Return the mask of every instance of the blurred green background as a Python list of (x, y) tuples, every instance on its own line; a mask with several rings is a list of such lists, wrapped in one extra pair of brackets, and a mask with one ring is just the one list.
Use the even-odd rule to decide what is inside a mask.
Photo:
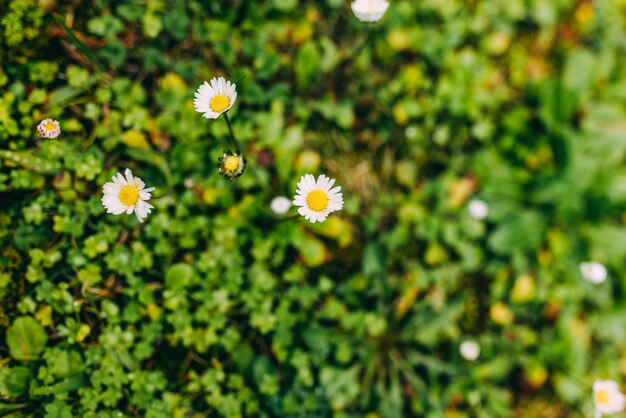
[[(626, 367), (626, 165), (626, 0), (395, 0), (377, 25), (359, 23), (344, 0), (203, 1), (127, 0), (106, 1), (4, 0), (0, 7), (0, 413), (15, 417), (433, 417), (579, 417), (592, 415), (591, 383), (598, 377), (625, 381)], [(248, 171), (232, 184), (218, 175), (216, 165), (229, 131), (224, 120), (206, 120), (193, 110), (193, 92), (205, 80), (221, 75), (237, 84), (238, 101), (229, 113), (248, 160)], [(297, 182), (303, 173), (328, 174), (344, 189), (345, 208), (315, 226), (301, 218), (282, 220), (268, 208), (275, 195), (293, 196)], [(132, 216), (106, 215), (100, 201), (103, 183), (127, 167), (155, 189), (153, 212), (142, 225)], [(596, 286), (582, 278), (578, 263), (592, 259), (609, 269), (607, 282)], [(63, 134), (53, 141), (40, 138), (35, 126), (47, 116), (60, 120)], [(480, 343), (481, 356), (473, 363), (460, 356), (459, 344), (467, 338)], [(490, 208), (486, 220), (473, 219), (466, 208), (472, 199), (483, 199)]]

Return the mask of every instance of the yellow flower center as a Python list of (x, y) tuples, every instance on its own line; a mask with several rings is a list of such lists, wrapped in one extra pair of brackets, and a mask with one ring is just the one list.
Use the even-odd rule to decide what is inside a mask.
[(328, 196), (325, 191), (319, 190), (313, 190), (307, 195), (306, 200), (308, 206), (311, 210), (319, 212), (324, 210), (328, 205)]
[(238, 168), (239, 164), (239, 158), (236, 156), (228, 156), (224, 162), (224, 168), (229, 171), (234, 171)]
[(218, 94), (211, 99), (210, 103), (210, 107), (214, 112), (219, 113), (220, 113), (227, 109), (230, 105), (230, 100), (226, 95), (222, 94)]
[(49, 121), (44, 125), (44, 129), (47, 131), (50, 131), (56, 129), (56, 124), (53, 123), (55, 122)]
[(127, 185), (122, 187), (120, 191), (119, 196), (120, 202), (127, 206), (131, 206), (136, 204), (139, 199), (139, 191), (135, 185)]
[(609, 402), (609, 395), (608, 391), (604, 390), (599, 390), (596, 394), (596, 398), (599, 404), (605, 404)]

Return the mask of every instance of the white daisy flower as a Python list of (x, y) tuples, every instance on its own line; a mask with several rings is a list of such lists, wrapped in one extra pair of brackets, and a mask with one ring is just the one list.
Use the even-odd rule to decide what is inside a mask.
[(476, 360), (479, 356), (481, 351), (480, 346), (476, 341), (470, 340), (466, 340), (461, 343), (459, 349), (460, 353), (463, 358), (467, 360), (472, 361)]
[(288, 211), (292, 205), (291, 201), (289, 198), (282, 196), (276, 196), (272, 201), (270, 205), (271, 209), (274, 213), (278, 215), (282, 215), (288, 212)]
[(219, 158), (219, 173), (225, 177), (233, 180), (242, 175), (246, 167), (246, 159), (242, 156), (238, 150), (234, 152), (228, 150), (223, 152), (223, 156)]
[(204, 118), (215, 119), (232, 107), (237, 98), (236, 85), (226, 80), (222, 77), (214, 78), (209, 82), (204, 82), (198, 89), (195, 94), (194, 105), (195, 110), (203, 114)]
[(316, 181), (312, 174), (303, 175), (297, 185), (296, 196), (294, 197), (293, 204), (299, 206), (298, 213), (312, 223), (319, 222), (323, 222), (327, 217), (329, 213), (343, 209), (343, 199), (340, 186), (331, 189), (335, 180), (321, 174)]
[(612, 380), (596, 380), (593, 385), (593, 394), (596, 411), (596, 416), (600, 416), (604, 414), (612, 414), (622, 412), (626, 406), (626, 396), (620, 392), (619, 387), (617, 382)]
[(61, 133), (60, 124), (58, 121), (48, 118), (41, 121), (37, 128), (42, 137), (52, 139), (57, 137)]
[(486, 202), (482, 200), (475, 199), (470, 202), (468, 206), (468, 211), (471, 217), (475, 219), (481, 220), (487, 217), (489, 212), (489, 208)]
[(588, 262), (583, 262), (579, 264), (579, 268), (581, 273), (586, 280), (590, 282), (595, 284), (599, 284), (605, 281), (607, 277), (607, 268), (603, 264), (593, 261)]
[(139, 178), (133, 176), (130, 169), (125, 169), (125, 178), (119, 173), (112, 177), (113, 182), (108, 182), (103, 185), (103, 192), (102, 203), (107, 212), (115, 215), (119, 215), (123, 213), (130, 214), (134, 211), (140, 223), (144, 220), (154, 207), (146, 201), (150, 199), (154, 187), (145, 188), (145, 183)]
[(352, 11), (361, 22), (374, 23), (381, 19), (389, 7), (389, 3), (385, 0), (356, 0), (351, 3)]

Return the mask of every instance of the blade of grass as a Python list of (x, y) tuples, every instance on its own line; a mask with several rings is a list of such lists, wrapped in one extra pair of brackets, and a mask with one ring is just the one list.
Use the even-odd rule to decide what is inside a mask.
[(27, 409), (28, 405), (24, 403), (20, 404), (14, 404), (0, 403), (0, 417), (2, 417), (10, 415), (22, 410)]
[(104, 65), (99, 61), (95, 55), (74, 33), (70, 28), (66, 26), (64, 22), (59, 17), (55, 15), (54, 18), (56, 21), (65, 31), (74, 45), (83, 53), (88, 60), (98, 71), (102, 73), (106, 72)]

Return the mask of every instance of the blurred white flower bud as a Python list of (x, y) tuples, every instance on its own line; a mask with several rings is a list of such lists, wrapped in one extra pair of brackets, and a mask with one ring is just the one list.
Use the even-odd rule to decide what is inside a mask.
[(475, 199), (470, 202), (468, 207), (468, 211), (471, 217), (476, 219), (481, 220), (487, 217), (489, 212), (489, 208), (486, 202), (482, 200)]
[(476, 341), (470, 340), (466, 340), (461, 343), (459, 348), (461, 356), (465, 359), (470, 361), (474, 361), (479, 357), (480, 353), (480, 345)]
[(290, 208), (292, 204), (290, 199), (286, 197), (282, 196), (278, 196), (273, 199), (271, 203), (271, 209), (274, 213), (278, 215), (282, 215), (286, 213)]
[(595, 284), (599, 284), (605, 281), (607, 277), (607, 271), (606, 267), (602, 264), (594, 261), (588, 262), (583, 262), (579, 264), (579, 268), (584, 278), (589, 281)]

